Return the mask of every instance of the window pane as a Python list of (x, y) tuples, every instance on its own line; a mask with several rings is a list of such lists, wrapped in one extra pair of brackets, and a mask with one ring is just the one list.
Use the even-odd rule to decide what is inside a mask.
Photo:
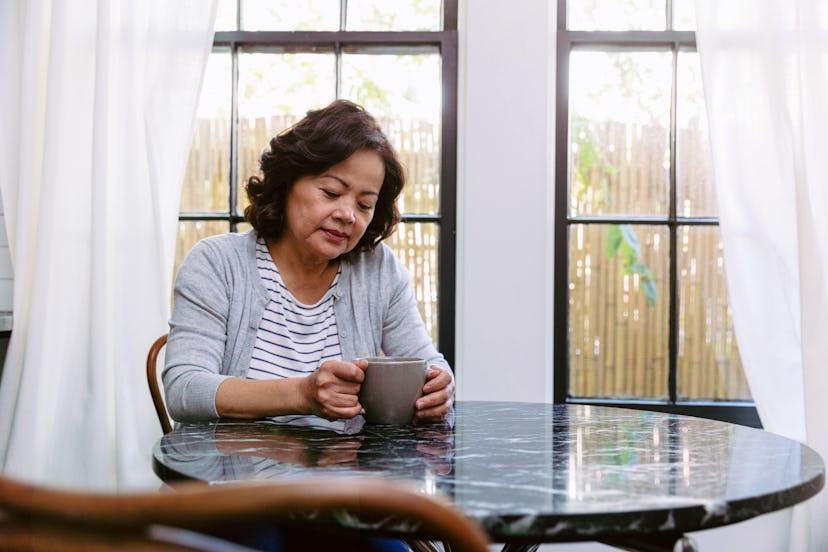
[(678, 249), (679, 286), (678, 383), (679, 397), (686, 399), (732, 400), (750, 400), (751, 396), (744, 374), (733, 328), (733, 323), (728, 304), (724, 262), (718, 226), (702, 227), (691, 227), (685, 226), (680, 228)]
[(617, 214), (636, 215), (667, 215), (669, 208), (669, 132), (672, 60), (669, 52), (643, 51), (619, 51), (605, 52), (578, 50), (571, 53), (570, 108), (570, 136), (569, 211), (572, 216)]
[(339, 30), (339, 21), (340, 17), (339, 0), (241, 0), (241, 22), (242, 30), (259, 31), (332, 31)]
[(695, 0), (673, 0), (672, 8), (673, 24), (673, 29), (681, 31), (695, 31), (696, 27)]
[(395, 251), (397, 256), (410, 272), (412, 280), (412, 285), (421, 315), (434, 343), (438, 343), (438, 295), (439, 273), (438, 255), (439, 227), (434, 223), (401, 223), (393, 235), (384, 242)]
[(667, 398), (669, 355), (668, 309), (669, 301), (669, 241), (666, 227), (658, 226), (598, 224), (576, 224), (569, 227), (569, 340), (570, 394), (578, 397), (648, 398)]
[(258, 173), (261, 154), (268, 146), (271, 138), (303, 117), (308, 110), (323, 107), (335, 99), (335, 58), (333, 53), (300, 53), (280, 52), (262, 53), (239, 54), (239, 148), (238, 153), (239, 191), (237, 205), (240, 213), (248, 203), (244, 186), (249, 177)]
[(228, 212), (229, 182), (231, 98), (231, 61), (230, 52), (213, 52), (209, 57), (199, 102), (194, 133), (183, 185), (180, 211), (185, 212)]
[(402, 54), (370, 54), (351, 51), (342, 55), (342, 96), (358, 103), (378, 118), (381, 125), (396, 149), (406, 170), (408, 180), (399, 206), (402, 213), (439, 213), (441, 113), (441, 59), (437, 52)]
[(666, 0), (568, 0), (568, 28), (572, 30), (609, 30), (616, 31), (639, 30), (666, 30)]
[(437, 31), (441, 29), (441, 0), (422, 0), (415, 2), (388, 2), (388, 0), (348, 0), (347, 7), (346, 29), (354, 31)]
[(233, 31), (237, 30), (237, 22), (236, 13), (237, 4), (236, 0), (218, 0), (217, 6), (216, 17), (214, 27), (214, 31)]
[(179, 266), (196, 242), (203, 238), (215, 235), (226, 233), (230, 230), (228, 221), (179, 221), (179, 227), (176, 248), (176, 253), (174, 265), (174, 276), (177, 274)]
[(677, 71), (677, 156), (677, 215), (684, 217), (707, 216), (718, 216), (718, 211), (712, 181), (710, 144), (708, 138), (707, 120), (702, 88), (699, 55), (695, 52), (682, 51), (678, 53)]

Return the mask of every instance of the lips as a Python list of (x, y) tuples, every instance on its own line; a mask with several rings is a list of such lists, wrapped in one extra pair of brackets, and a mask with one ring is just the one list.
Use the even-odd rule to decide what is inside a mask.
[(335, 241), (340, 242), (347, 240), (348, 235), (342, 232), (336, 230), (328, 229), (323, 229), (323, 232), (331, 239)]

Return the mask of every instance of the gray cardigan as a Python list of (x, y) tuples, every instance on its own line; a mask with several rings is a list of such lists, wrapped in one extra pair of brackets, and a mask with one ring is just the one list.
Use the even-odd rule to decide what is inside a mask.
[[(179, 268), (174, 288), (174, 304), (165, 356), (163, 379), (169, 413), (176, 421), (198, 421), (218, 418), (214, 398), (219, 384), (228, 377), (246, 377), (258, 328), (269, 297), (260, 279), (255, 260), (256, 236), (253, 230), (243, 234), (224, 234), (204, 239), (197, 243)], [(373, 251), (360, 254), (354, 261), (343, 261), (334, 301), (334, 308), (343, 360), (377, 355), (402, 356), (425, 358), (429, 364), (450, 368), (443, 356), (436, 350), (420, 316), (410, 284), (410, 274), (385, 244), (379, 244)]]

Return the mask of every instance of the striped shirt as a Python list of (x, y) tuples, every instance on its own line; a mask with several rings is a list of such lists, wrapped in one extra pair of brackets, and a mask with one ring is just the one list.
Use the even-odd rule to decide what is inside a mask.
[(341, 272), (337, 272), (333, 282), (321, 299), (312, 305), (301, 304), (286, 288), (263, 240), (259, 239), (256, 248), (256, 259), (259, 275), (268, 292), (270, 300), (264, 312), (257, 333), (247, 378), (257, 380), (274, 378), (303, 377), (315, 371), (323, 361), (342, 358), (334, 311), (334, 294)]

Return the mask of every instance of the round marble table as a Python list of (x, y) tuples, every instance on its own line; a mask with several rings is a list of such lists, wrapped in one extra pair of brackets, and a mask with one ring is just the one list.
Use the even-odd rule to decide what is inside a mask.
[(153, 454), (155, 471), (163, 480), (190, 479), (218, 482), (315, 474), (372, 475), (403, 480), (418, 486), (424, 492), (446, 494), (463, 513), (480, 521), (494, 542), (529, 543), (593, 540), (635, 548), (639, 542), (670, 548), (683, 533), (730, 524), (793, 505), (815, 495), (824, 485), (825, 464), (816, 452), (803, 444), (761, 430), (699, 418), (647, 411), (593, 406), (506, 402), (460, 401), (451, 424), (395, 427), (363, 425), (360, 418), (332, 430), (316, 418), (298, 417), (290, 423), (220, 421), (207, 424), (182, 425), (156, 443)]

